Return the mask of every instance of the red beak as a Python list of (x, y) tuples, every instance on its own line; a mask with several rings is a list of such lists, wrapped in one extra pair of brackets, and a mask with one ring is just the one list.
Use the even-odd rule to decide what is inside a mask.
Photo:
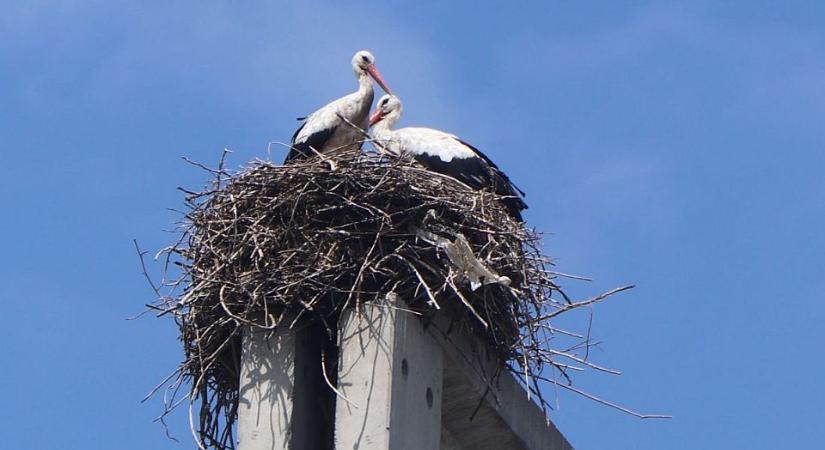
[(369, 74), (380, 86), (387, 94), (392, 94), (391, 90), (389, 89), (380, 73), (373, 63), (366, 67), (366, 70)]
[(383, 113), (379, 107), (373, 114), (372, 114), (369, 120), (369, 127), (371, 127), (382, 119), (384, 114)]

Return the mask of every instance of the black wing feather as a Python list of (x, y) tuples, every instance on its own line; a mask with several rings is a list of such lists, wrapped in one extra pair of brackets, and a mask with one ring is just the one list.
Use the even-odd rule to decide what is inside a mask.
[(528, 206), (523, 199), (526, 194), (513, 183), (505, 173), (499, 169), (497, 165), (488, 157), (478, 149), (464, 141), (458, 139), (459, 142), (469, 148), (482, 160), (486, 163), (486, 168), (489, 174), (490, 180), (490, 185), (495, 193), (503, 197), (502, 202), (513, 217), (522, 222), (521, 211), (528, 209)]
[[(526, 193), (516, 186), (503, 171), (501, 171), (495, 163), (481, 151), (470, 144), (460, 139), (456, 139), (461, 143), (469, 148), (477, 155), (487, 163), (500, 177), (504, 182), (510, 186), (522, 196), (526, 196)], [(524, 209), (527, 209), (526, 204)]]
[(295, 132), (292, 138), (291, 144), (291, 148), (284, 162), (284, 164), (297, 160), (304, 159), (314, 154), (313, 150), (321, 151), (326, 143), (331, 137), (337, 127), (320, 130), (310, 135), (300, 143), (296, 143), (295, 140), (300, 132), (308, 124), (305, 121)]
[(495, 164), (481, 152), (463, 141), (459, 141), (475, 152), (479, 156), (474, 158), (454, 158), (448, 162), (443, 161), (439, 156), (427, 154), (416, 154), (415, 159), (430, 170), (452, 177), (474, 189), (478, 190), (491, 188), (494, 193), (503, 197), (501, 201), (512, 217), (519, 221), (524, 221), (520, 212), (528, 207), (519, 194), (523, 194)]

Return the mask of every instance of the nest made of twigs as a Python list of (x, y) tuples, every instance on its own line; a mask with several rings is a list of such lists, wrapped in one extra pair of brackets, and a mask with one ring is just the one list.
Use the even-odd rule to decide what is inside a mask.
[(211, 187), (201, 192), (186, 192), (186, 216), (180, 241), (165, 252), (182, 271), (180, 276), (163, 284), (171, 291), (152, 307), (176, 318), (186, 354), (171, 386), (175, 391), (190, 382), (189, 401), (198, 401), (198, 418), (192, 427), (202, 447), (234, 448), (232, 428), (237, 413), (241, 333), (246, 326), (272, 330), (309, 320), (321, 322), (329, 333), (334, 333), (341, 309), (397, 294), (413, 310), (426, 315), (439, 309), (444, 302), (459, 302), (465, 314), (461, 319), (496, 351), (504, 367), (536, 381), (548, 365), (566, 375), (566, 365), (555, 362), (565, 353), (549, 350), (554, 331), (548, 320), (560, 313), (590, 302), (570, 303), (555, 283), (549, 260), (539, 249), (539, 235), (511, 217), (493, 193), (473, 190), (454, 179), (425, 170), (411, 160), (339, 155), (280, 166), (260, 160), (233, 174), (220, 167), (210, 170), (216, 177)]

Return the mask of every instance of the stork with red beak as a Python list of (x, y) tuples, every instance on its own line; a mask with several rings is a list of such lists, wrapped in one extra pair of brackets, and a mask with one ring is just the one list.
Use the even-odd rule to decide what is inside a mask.
[(523, 221), (521, 212), (528, 207), (522, 198), (525, 194), (514, 185), (507, 176), (482, 152), (452, 134), (429, 128), (410, 127), (393, 130), (392, 128), (401, 116), (402, 108), (401, 100), (391, 95), (384, 95), (378, 102), (376, 110), (370, 118), (373, 138), (383, 149), (395, 155), (410, 155), (429, 170), (449, 176), (474, 189), (491, 191), (501, 197), (501, 202), (511, 216), (519, 222)]
[(375, 58), (370, 52), (361, 50), (352, 57), (352, 67), (358, 80), (359, 86), (358, 91), (333, 101), (306, 117), (305, 121), (296, 131), (292, 139), (291, 148), (286, 158), (285, 163), (305, 158), (314, 154), (334, 151), (353, 151), (361, 148), (368, 125), (369, 112), (374, 98), (373, 86), (370, 77), (376, 81), (386, 93), (392, 94), (375, 65)]

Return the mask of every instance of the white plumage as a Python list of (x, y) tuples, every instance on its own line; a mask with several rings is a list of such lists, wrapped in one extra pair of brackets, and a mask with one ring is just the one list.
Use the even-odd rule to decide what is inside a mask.
[(386, 140), (386, 146), (392, 147), (391, 151), (398, 154), (404, 151), (425, 154), (436, 155), (445, 162), (449, 162), (456, 158), (471, 158), (476, 157), (475, 153), (459, 140), (457, 136), (435, 129), (419, 127), (407, 127), (397, 130), (390, 130), (390, 134), (385, 131), (390, 127), (382, 127), (376, 126), (374, 133), (383, 135)]
[(409, 154), (430, 170), (450, 176), (475, 189), (483, 189), (491, 191), (501, 196), (501, 202), (515, 219), (522, 221), (521, 211), (528, 208), (522, 197), (524, 195), (494, 163), (480, 151), (456, 136), (436, 129), (416, 127), (410, 127), (393, 130), (392, 128), (399, 119), (403, 108), (399, 99), (391, 95), (384, 95), (379, 101), (375, 112), (370, 119), (370, 126), (373, 126), (372, 134), (378, 145), (390, 152), (397, 155)]
[(340, 150), (347, 151), (360, 149), (363, 139), (362, 130), (367, 130), (369, 113), (374, 97), (371, 77), (380, 85), (385, 92), (391, 92), (376, 67), (373, 55), (367, 51), (359, 51), (352, 57), (352, 66), (359, 83), (359, 89), (355, 92), (335, 100), (309, 115), (295, 133), (292, 139), (291, 148), (286, 158), (285, 163), (313, 155), (317, 152), (321, 153)]

